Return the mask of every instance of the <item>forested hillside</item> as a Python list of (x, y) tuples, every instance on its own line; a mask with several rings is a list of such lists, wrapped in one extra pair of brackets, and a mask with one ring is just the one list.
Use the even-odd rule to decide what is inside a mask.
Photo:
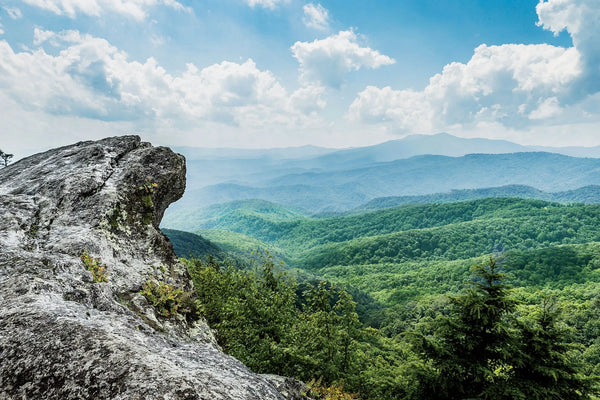
[(499, 187), (476, 189), (453, 190), (446, 193), (437, 193), (429, 195), (411, 196), (396, 196), (376, 198), (356, 208), (353, 212), (356, 212), (394, 207), (407, 204), (444, 203), (488, 198), (503, 197), (514, 197), (528, 199), (533, 199), (558, 202), (563, 203), (578, 203), (595, 204), (600, 203), (600, 186), (596, 185), (592, 185), (572, 190), (561, 192), (545, 192), (529, 186), (519, 185), (507, 185)]
[[(455, 398), (449, 395), (433, 394), (441, 387), (473, 394), (477, 391), (508, 392), (498, 398), (524, 398), (569, 393), (569, 387), (580, 387), (582, 399), (592, 393), (600, 359), (599, 324), (600, 300), (600, 205), (571, 204), (507, 197), (497, 197), (465, 201), (406, 205), (327, 218), (307, 216), (279, 205), (262, 201), (236, 202), (213, 207), (198, 216), (198, 232), (239, 257), (267, 249), (275, 255), (275, 263), (282, 261), (296, 272), (286, 278), (277, 278), (285, 300), (287, 322), (259, 322), (289, 332), (268, 337), (281, 354), (275, 356), (264, 348), (265, 343), (249, 337), (237, 343), (241, 331), (233, 328), (239, 324), (247, 331), (253, 322), (215, 313), (217, 325), (229, 339), (232, 353), (262, 372), (282, 371), (306, 380), (321, 378), (314, 390), (358, 392), (362, 399), (386, 399)], [(512, 306), (497, 311), (506, 316), (492, 323), (493, 329), (507, 332), (497, 346), (509, 348), (513, 340), (543, 341), (568, 357), (552, 361), (555, 372), (545, 372), (525, 385), (518, 375), (523, 362), (533, 363), (531, 349), (511, 350), (512, 357), (494, 356), (496, 365), (511, 369), (511, 373), (494, 372), (486, 378), (497, 383), (469, 389), (474, 381), (459, 372), (460, 380), (445, 381), (445, 373), (459, 373), (444, 361), (443, 351), (451, 351), (453, 365), (462, 365), (470, 357), (468, 349), (449, 344), (453, 335), (474, 334), (478, 324), (487, 322), (476, 319), (467, 323), (463, 314), (479, 289), (484, 291), (498, 282), (481, 286), (481, 278), (496, 273), (507, 274), (498, 279), (515, 287), (504, 294)], [(248, 272), (228, 272), (203, 265), (199, 271), (218, 280), (238, 279), (247, 286), (254, 280), (259, 288), (243, 287), (257, 297), (265, 275)], [(552, 373), (568, 374), (553, 389), (539, 383)], [(294, 335), (305, 335), (307, 329), (317, 333), (313, 344), (297, 342)], [(350, 347), (329, 348), (329, 356), (316, 350), (333, 340)], [(551, 338), (529, 328), (546, 326), (558, 336)], [(278, 366), (267, 364), (257, 354), (278, 359)], [(252, 355), (240, 350), (258, 345)], [(329, 326), (332, 331), (323, 331), (311, 324)], [(350, 292), (354, 299), (340, 300)], [(473, 363), (483, 366), (489, 361), (481, 360)], [(331, 354), (344, 354), (341, 360)], [(485, 266), (474, 271), (472, 265)], [(296, 373), (286, 368), (299, 367)], [(328, 282), (318, 290), (320, 281)], [(494, 268), (489, 270), (491, 256)]]
[[(429, 146), (423, 137), (361, 149), (319, 153), (320, 149), (306, 149), (290, 155), (238, 160), (224, 166), (215, 178), (195, 182), (187, 198), (167, 213), (162, 225), (199, 234), (168, 231), (181, 256), (204, 255), (206, 261), (192, 261), (190, 267), (206, 307), (205, 314), (219, 330), (222, 347), (259, 372), (288, 374), (313, 383), (312, 395), (319, 398), (408, 399), (448, 399), (485, 398), (500, 399), (595, 398), (600, 368), (600, 172), (600, 160), (547, 153), (461, 154), (457, 141), (448, 135), (446, 149), (432, 151), (450, 155), (417, 155)], [(226, 251), (235, 260), (246, 260), (235, 267), (219, 266), (207, 258), (207, 242), (218, 246), (219, 260)], [(271, 252), (263, 266), (253, 268), (263, 251)], [(493, 143), (464, 142), (483, 148)], [(211, 160), (195, 160), (209, 169)], [(276, 272), (280, 261), (288, 275)], [(505, 142), (505, 149), (521, 150)], [(202, 251), (192, 251), (195, 242)]]
[[(287, 251), (291, 257), (301, 259), (318, 250), (322, 245), (333, 251), (339, 248), (358, 248), (376, 242), (377, 250), (394, 249), (386, 252), (392, 257), (391, 251), (401, 250), (394, 243), (404, 240), (421, 240), (438, 241), (442, 246), (445, 242), (444, 252), (457, 253), (452, 257), (468, 255), (471, 249), (482, 254), (520, 248), (536, 247), (564, 243), (581, 243), (598, 238), (597, 222), (599, 222), (600, 206), (576, 204), (566, 205), (536, 200), (509, 198), (494, 198), (452, 203), (409, 205), (331, 218), (312, 218), (295, 214), (288, 220), (280, 218), (281, 211), (277, 208), (277, 214), (272, 216), (268, 213), (259, 213), (245, 208), (229, 208), (228, 212), (207, 220), (197, 228), (213, 228), (245, 234), (276, 246)], [(461, 235), (473, 236), (470, 240), (478, 243), (461, 244)], [(435, 257), (426, 253), (421, 257)], [(427, 247), (421, 246), (423, 251), (427, 252)]]
[[(598, 358), (598, 318), (600, 314), (600, 244), (591, 243), (583, 245), (563, 245), (537, 250), (508, 252), (498, 262), (486, 256), (464, 260), (336, 267), (320, 269), (321, 277), (298, 281), (279, 271), (268, 255), (256, 270), (240, 269), (197, 261), (189, 263), (203, 314), (218, 331), (221, 345), (230, 353), (258, 372), (292, 375), (311, 383), (311, 396), (326, 399), (372, 399), (559, 398), (592, 399), (597, 390)], [(363, 296), (357, 287), (370, 291), (384, 307), (359, 308), (348, 292)], [(507, 283), (518, 287), (514, 291)]]

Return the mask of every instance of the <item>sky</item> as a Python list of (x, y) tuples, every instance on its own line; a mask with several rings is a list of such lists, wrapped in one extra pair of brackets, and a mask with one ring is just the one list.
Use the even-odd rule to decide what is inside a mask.
[(310, 145), (330, 147), (364, 146), (415, 134), (451, 133), (457, 136), (504, 139), (523, 144), (600, 146), (600, 0), (325, 0), (312, 2), (291, 0), (0, 0), (0, 149), (21, 156), (73, 142), (126, 134), (137, 134), (156, 145), (265, 148)]

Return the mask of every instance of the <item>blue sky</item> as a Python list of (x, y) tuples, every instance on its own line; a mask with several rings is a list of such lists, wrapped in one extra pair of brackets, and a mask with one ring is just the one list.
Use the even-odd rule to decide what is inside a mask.
[(291, 0), (33, 0), (0, 0), (0, 132), (2, 149), (22, 154), (75, 141), (134, 132), (156, 144), (214, 147), (277, 147), (309, 144), (342, 147), (372, 144), (413, 134), (431, 134), (444, 131), (460, 136), (499, 138), (526, 144), (567, 145), (600, 145), (600, 4), (597, 0), (410, 0), (382, 1), (337, 0), (314, 2)]

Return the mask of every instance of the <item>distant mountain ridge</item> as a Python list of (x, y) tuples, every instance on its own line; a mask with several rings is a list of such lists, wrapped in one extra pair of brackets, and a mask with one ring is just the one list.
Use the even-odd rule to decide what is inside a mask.
[[(546, 201), (567, 204), (579, 203), (584, 204), (600, 204), (600, 185), (591, 185), (572, 190), (560, 192), (547, 192), (523, 185), (507, 185), (498, 187), (476, 189), (454, 190), (449, 192), (415, 196), (395, 196), (375, 198), (351, 210), (344, 212), (317, 213), (312, 215), (271, 202), (264, 200), (253, 199), (225, 202), (207, 207), (188, 214), (183, 213), (180, 218), (174, 218), (168, 221), (169, 226), (173, 226), (190, 231), (210, 229), (229, 229), (238, 225), (248, 225), (251, 220), (268, 220), (275, 223), (301, 220), (308, 217), (319, 218), (326, 218), (347, 216), (367, 212), (408, 205), (440, 204), (497, 198), (515, 198)], [(171, 229), (162, 229), (167, 233)]]
[(575, 146), (560, 147), (523, 145), (505, 140), (481, 138), (462, 138), (444, 132), (431, 135), (416, 134), (370, 146), (337, 149), (309, 145), (297, 147), (262, 149), (224, 148), (208, 148), (185, 146), (173, 147), (174, 150), (186, 156), (187, 160), (200, 160), (207, 159), (211, 160), (235, 158), (240, 159), (252, 159), (267, 158), (273, 160), (293, 160), (312, 159), (317, 164), (335, 161), (342, 158), (346, 160), (377, 162), (393, 161), (398, 159), (427, 154), (436, 155), (459, 156), (474, 153), (483, 153), (492, 154), (522, 152), (546, 152), (566, 155), (576, 157), (600, 157), (600, 146), (591, 147)]
[(444, 133), (433, 135), (415, 135), (370, 146), (342, 149), (327, 148), (312, 146), (266, 149), (246, 149), (175, 147), (174, 150), (186, 156), (188, 171), (188, 189), (223, 183), (233, 183), (241, 185), (253, 184), (267, 177), (274, 178), (283, 174), (353, 169), (382, 162), (388, 162), (420, 155), (437, 155), (457, 157), (475, 153), (496, 154), (522, 152), (537, 152), (541, 151), (578, 157), (600, 157), (600, 147), (558, 147), (524, 146), (509, 141), (479, 138), (461, 138)]
[(455, 190), (445, 193), (438, 193), (429, 195), (413, 196), (396, 196), (377, 198), (370, 201), (358, 207), (354, 211), (359, 211), (380, 209), (399, 206), (406, 204), (442, 203), (489, 198), (506, 197), (515, 197), (527, 199), (533, 199), (565, 203), (574, 203), (595, 204), (600, 203), (600, 185), (592, 185), (572, 190), (561, 192), (547, 192), (539, 190), (529, 186), (521, 185), (507, 185), (492, 188)]
[[(472, 190), (509, 185), (524, 185), (546, 192), (560, 192), (573, 190), (592, 185), (600, 185), (600, 158), (576, 158), (571, 155), (600, 156), (600, 148), (546, 148), (525, 146), (502, 140), (460, 138), (444, 133), (434, 135), (415, 135), (371, 146), (338, 150), (308, 146), (285, 149), (210, 149), (178, 148), (187, 158), (187, 189), (183, 198), (166, 211), (164, 225), (190, 218), (207, 206), (239, 200), (261, 199), (310, 213), (346, 212), (377, 198), (395, 196), (418, 196), (449, 192), (455, 190)], [(554, 199), (540, 195), (532, 198)], [(552, 152), (539, 152), (540, 148)], [(568, 152), (571, 156), (558, 154)]]
[(286, 174), (245, 185), (225, 183), (189, 189), (186, 197), (171, 207), (165, 216), (165, 227), (178, 227), (168, 225), (175, 220), (187, 219), (207, 206), (236, 200), (262, 199), (289, 207), (305, 210), (309, 213), (349, 211), (375, 198), (394, 196), (418, 196), (449, 192), (453, 190), (469, 190), (510, 185), (523, 185), (547, 192), (565, 192), (592, 185), (600, 185), (600, 159), (590, 158), (578, 158), (549, 153), (510, 153), (506, 154), (471, 154), (459, 157), (424, 155), (352, 169)]

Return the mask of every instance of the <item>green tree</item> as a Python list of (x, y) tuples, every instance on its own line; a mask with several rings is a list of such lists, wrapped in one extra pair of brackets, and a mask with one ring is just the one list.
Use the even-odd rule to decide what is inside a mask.
[(504, 283), (505, 278), (494, 259), (490, 259), (489, 263), (472, 267), (473, 278), (468, 288), (464, 289), (462, 294), (451, 298), (448, 312), (421, 324), (418, 331), (409, 335), (413, 348), (422, 359), (409, 374), (419, 382), (418, 388), (411, 389), (410, 399), (507, 399), (540, 400), (555, 399), (588, 399), (597, 392), (596, 379), (584, 376), (573, 354), (574, 347), (567, 326), (560, 321), (560, 309), (552, 297), (544, 297), (540, 306), (535, 307), (535, 311), (517, 320), (517, 303), (509, 286)]
[(337, 289), (326, 282), (321, 282), (306, 292), (306, 305), (301, 317), (302, 322), (299, 326), (300, 331), (304, 331), (303, 336), (309, 336), (310, 340), (304, 340), (299, 351), (304, 354), (310, 354), (315, 365), (310, 369), (315, 376), (322, 379), (323, 383), (330, 384), (346, 378), (355, 364), (357, 345), (361, 332), (361, 327), (356, 310), (356, 304), (349, 293), (342, 289)]
[(512, 371), (512, 383), (523, 394), (522, 398), (530, 400), (563, 399), (590, 399), (590, 394), (595, 391), (596, 380), (585, 376), (580, 372), (582, 368), (575, 360), (573, 356), (574, 347), (569, 329), (561, 320), (561, 310), (556, 298), (546, 294), (542, 300), (542, 304), (530, 315), (518, 322), (520, 334), (520, 348), (519, 359)]
[(500, 271), (496, 261), (492, 257), (488, 264), (472, 266), (473, 279), (461, 295), (450, 297), (450, 309), (448, 315), (441, 315), (423, 326), (421, 333), (412, 336), (412, 342), (415, 350), (427, 361), (415, 372), (422, 385), (417, 394), (421, 399), (460, 399), (483, 398), (503, 398), (503, 394), (507, 389), (508, 374), (506, 368), (507, 362), (516, 344), (514, 331), (508, 319), (516, 306), (516, 302), (510, 295), (512, 289), (504, 283), (505, 277)]
[(286, 278), (285, 274), (276, 270), (271, 256), (267, 253), (263, 256), (261, 265), (257, 271), (245, 271), (236, 269), (230, 266), (220, 266), (211, 260), (206, 264), (198, 260), (187, 263), (194, 282), (201, 306), (201, 311), (211, 326), (217, 329), (219, 342), (228, 353), (239, 359), (256, 372), (284, 374), (287, 372), (289, 353), (286, 348), (286, 338), (296, 317), (296, 307), (295, 282)]

